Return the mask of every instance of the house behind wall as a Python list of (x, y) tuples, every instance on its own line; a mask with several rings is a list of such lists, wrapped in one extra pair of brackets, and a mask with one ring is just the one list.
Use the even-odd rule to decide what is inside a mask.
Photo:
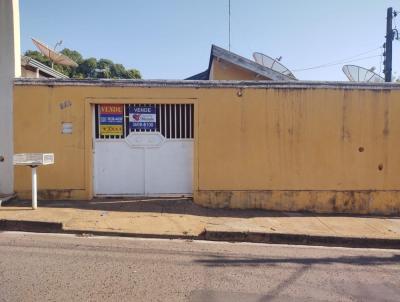
[(291, 77), (275, 70), (273, 68), (267, 67), (249, 59), (215, 45), (212, 45), (210, 55), (209, 64), (207, 70), (187, 78), (186, 80), (238, 80), (253, 81), (285, 81), (289, 82), (295, 80), (294, 76)]
[[(56, 164), (39, 170), (39, 198), (56, 199), (91, 199), (93, 195), (93, 104), (158, 104), (185, 103), (194, 105), (193, 195), (195, 203), (209, 207), (256, 208), (273, 210), (371, 214), (400, 214), (400, 183), (398, 175), (400, 168), (400, 86), (393, 84), (374, 85), (374, 84), (283, 82), (167, 81), (85, 81), (63, 80), (16, 80), (14, 90), (15, 152), (55, 152)], [(30, 198), (30, 176), (28, 168), (16, 167), (15, 172), (15, 189), (20, 198)], [(68, 135), (60, 133), (63, 121), (73, 124), (73, 133)]]

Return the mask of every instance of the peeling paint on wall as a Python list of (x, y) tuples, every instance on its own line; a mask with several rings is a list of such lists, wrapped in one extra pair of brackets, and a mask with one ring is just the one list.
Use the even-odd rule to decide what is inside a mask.
[(62, 110), (64, 109), (72, 106), (72, 102), (68, 100), (66, 100), (62, 102), (59, 104), (61, 110)]
[(203, 206), (213, 208), (260, 209), (278, 211), (301, 211), (319, 213), (336, 213), (359, 214), (388, 215), (400, 215), (400, 191), (196, 191), (194, 199), (196, 203)]

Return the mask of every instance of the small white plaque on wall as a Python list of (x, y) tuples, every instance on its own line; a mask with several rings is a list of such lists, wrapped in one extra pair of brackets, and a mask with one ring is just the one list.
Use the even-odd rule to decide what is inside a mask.
[(62, 122), (62, 134), (72, 134), (73, 130), (73, 124), (70, 122)]

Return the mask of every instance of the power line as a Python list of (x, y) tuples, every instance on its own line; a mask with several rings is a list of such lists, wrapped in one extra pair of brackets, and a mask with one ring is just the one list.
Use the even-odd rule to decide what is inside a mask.
[[(318, 65), (306, 68), (294, 69), (293, 71), (295, 72), (304, 71), (308, 70), (321, 68), (328, 67), (345, 63), (349, 63), (355, 61), (362, 60), (374, 57), (377, 57), (375, 56), (366, 57), (358, 60), (354, 58), (356, 58), (361, 56), (375, 51), (382, 48), (381, 46), (374, 49), (357, 54), (344, 59), (338, 60), (333, 61)], [(351, 60), (354, 59), (355, 59), (356, 60)]]
[(345, 61), (340, 62), (336, 63), (330, 64), (321, 65), (308, 68), (301, 69), (295, 70), (292, 71), (294, 72), (298, 72), (310, 70), (314, 69), (331, 67), (332, 66), (344, 64), (354, 62), (368, 59), (373, 58), (379, 57), (382, 55), (375, 55), (371, 56), (365, 57), (362, 58)]
[(382, 46), (379, 47), (368, 51), (367, 51), (357, 54), (347, 58), (342, 59), (329, 62), (319, 65), (306, 68), (305, 68), (294, 70), (292, 71), (299, 71), (312, 69), (325, 67), (326, 66), (330, 66), (340, 64), (363, 55), (367, 54), (382, 48)]

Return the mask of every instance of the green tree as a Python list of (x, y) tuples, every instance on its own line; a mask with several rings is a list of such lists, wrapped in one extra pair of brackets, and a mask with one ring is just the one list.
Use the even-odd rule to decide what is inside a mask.
[(97, 70), (98, 68), (97, 74), (97, 78), (112, 78), (111, 71), (111, 66), (115, 64), (110, 60), (106, 59), (101, 58), (103, 59), (99, 59), (97, 63)]
[(74, 61), (79, 65), (83, 60), (83, 59), (82, 55), (78, 52), (74, 50), (71, 50), (67, 48), (65, 48), (59, 53), (61, 53), (65, 55)]
[(140, 79), (142, 78), (141, 75), (140, 71), (136, 69), (130, 69), (128, 70), (127, 71), (127, 78), (132, 79)]
[(111, 66), (111, 70), (110, 68), (112, 78), (125, 78), (126, 72), (126, 71), (123, 65), (121, 64), (115, 64)]
[(29, 50), (27, 51), (26, 51), (24, 55), (40, 62), (41, 63), (51, 67), (51, 63), (50, 59), (41, 54), (39, 51), (35, 51)]
[[(82, 55), (77, 51), (65, 48), (60, 52), (73, 60), (78, 64), (78, 67), (73, 67), (54, 64), (53, 68), (58, 71), (72, 78), (80, 79), (89, 78), (96, 78), (100, 79), (103, 78), (126, 79), (140, 79), (141, 75), (140, 71), (135, 69), (127, 69), (121, 64), (116, 64), (111, 60), (102, 58), (98, 60), (95, 58), (90, 58), (84, 59)], [(37, 51), (27, 50), (24, 55), (32, 58), (50, 67), (52, 66), (52, 61)]]
[(96, 75), (97, 62), (96, 58), (89, 58), (82, 61), (77, 68), (77, 72), (83, 75), (85, 79), (86, 78), (94, 78)]
[(104, 59), (102, 58), (98, 60), (98, 68), (103, 69), (108, 69), (106, 68), (110, 69), (110, 66), (114, 65), (113, 61), (112, 61), (108, 59)]

